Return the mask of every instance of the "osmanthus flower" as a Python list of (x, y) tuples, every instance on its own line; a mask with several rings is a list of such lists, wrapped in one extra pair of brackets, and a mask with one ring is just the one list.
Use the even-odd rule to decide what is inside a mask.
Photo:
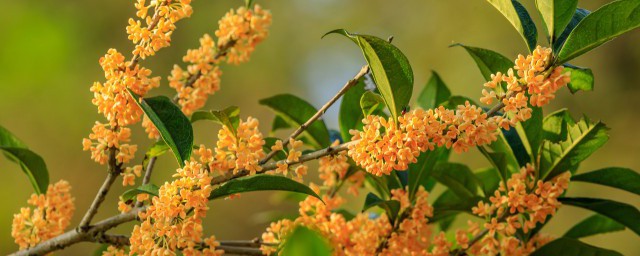
[(134, 158), (134, 155), (137, 150), (137, 145), (131, 145), (125, 142), (130, 142), (131, 129), (122, 127), (118, 129), (114, 129), (109, 125), (96, 122), (88, 139), (83, 139), (83, 151), (91, 151), (91, 159), (101, 164), (106, 164), (109, 158), (109, 149), (114, 147), (117, 151), (116, 157), (118, 162), (123, 163), (127, 163)]
[[(265, 143), (263, 136), (259, 129), (259, 121), (249, 116), (246, 121), (240, 120), (236, 128), (230, 127), (224, 125), (219, 131), (217, 145), (215, 149), (214, 159), (209, 165), (210, 169), (225, 173), (231, 169), (235, 174), (240, 170), (248, 170), (252, 175), (263, 169), (258, 162), (265, 157), (263, 146)], [(235, 129), (235, 131), (230, 130)]]
[(63, 233), (65, 229), (69, 224), (75, 210), (74, 199), (70, 194), (71, 187), (67, 181), (61, 180), (56, 183), (49, 186), (45, 194), (32, 194), (27, 203), (33, 207), (25, 207), (21, 208), (20, 213), (14, 215), (11, 234), (21, 250), (30, 247), (59, 235)]
[(136, 177), (140, 177), (142, 172), (142, 165), (136, 165), (132, 167), (127, 167), (122, 171), (121, 176), (123, 176), (123, 180), (122, 182), (123, 186), (131, 186), (135, 185), (135, 179)]
[(219, 47), (227, 47), (231, 45), (226, 56), (227, 63), (237, 64), (248, 61), (251, 54), (255, 49), (256, 45), (264, 40), (268, 35), (268, 29), (271, 24), (272, 17), (270, 12), (261, 8), (257, 3), (252, 10), (245, 7), (241, 7), (236, 10), (230, 10), (219, 22), (219, 28), (215, 31), (215, 35), (219, 38), (218, 43)]
[[(351, 173), (347, 176), (350, 166), (348, 162), (348, 158), (345, 151), (341, 151), (336, 154), (326, 156), (319, 159), (319, 166), (318, 170), (319, 174), (319, 178), (323, 181), (322, 186), (328, 187), (337, 186), (338, 181), (346, 179), (351, 185), (347, 191), (352, 194), (357, 195), (358, 193), (358, 189), (363, 186), (364, 178), (364, 172), (358, 171)], [(336, 146), (340, 143), (337, 139), (331, 146)]]
[[(191, 15), (193, 10), (190, 4), (191, 0), (153, 0), (148, 2), (145, 0), (137, 0), (135, 4), (137, 11), (135, 15), (144, 21), (130, 18), (126, 30), (129, 39), (136, 45), (133, 51), (133, 55), (139, 55), (143, 60), (148, 56), (152, 56), (160, 49), (169, 46), (171, 42), (171, 36), (176, 27), (175, 22)], [(150, 15), (149, 10), (153, 7), (153, 11)]]
[(214, 249), (218, 244), (213, 237), (203, 239), (203, 231), (202, 220), (209, 208), (207, 204), (212, 188), (210, 184), (211, 180), (211, 175), (199, 162), (188, 162), (174, 174), (175, 180), (166, 183), (160, 187), (158, 196), (151, 199), (151, 203), (146, 211), (140, 212), (139, 217), (143, 222), (134, 227), (130, 240), (130, 253), (141, 255), (174, 255), (179, 250), (185, 255), (221, 255), (222, 251)]
[(125, 250), (123, 248), (119, 248), (115, 246), (109, 245), (106, 250), (102, 252), (102, 256), (125, 256), (126, 254)]

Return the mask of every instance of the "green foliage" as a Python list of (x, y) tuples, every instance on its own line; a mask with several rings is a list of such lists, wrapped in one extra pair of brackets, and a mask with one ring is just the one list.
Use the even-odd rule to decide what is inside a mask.
[(473, 197), (477, 196), (478, 189), (481, 187), (478, 179), (466, 165), (455, 163), (450, 163), (444, 162), (442, 163), (438, 163), (433, 170), (431, 176), (440, 183), (446, 186), (459, 197), (463, 199), (473, 198)]
[(42, 157), (27, 148), (25, 144), (6, 129), (0, 125), (0, 151), (2, 151), (6, 158), (18, 164), (22, 170), (27, 176), (34, 189), (37, 194), (45, 193), (47, 190), (49, 182), (49, 174), (45, 163)]
[(606, 199), (588, 198), (574, 198), (562, 197), (558, 199), (563, 204), (581, 207), (595, 212), (610, 218), (634, 231), (636, 234), (640, 235), (640, 213), (637, 208), (631, 205)]
[(562, 33), (571, 20), (576, 9), (578, 4), (578, 0), (536, 0), (536, 6), (540, 13), (546, 26), (545, 27), (550, 39), (553, 43), (554, 38)]
[(386, 213), (390, 221), (390, 223), (394, 223), (398, 215), (400, 208), (400, 202), (396, 200), (384, 200), (372, 193), (368, 193), (366, 197), (364, 205), (362, 211), (364, 211), (368, 209), (376, 206), (382, 208)]
[(529, 15), (527, 11), (518, 1), (514, 0), (488, 0), (495, 8), (503, 14), (520, 34), (531, 51), (536, 47), (537, 35), (537, 30), (533, 21)]
[(609, 232), (621, 231), (625, 229), (625, 226), (620, 224), (613, 220), (607, 217), (600, 214), (594, 214), (574, 226), (563, 235), (564, 237), (576, 239)]
[(330, 244), (321, 235), (314, 231), (303, 226), (298, 226), (287, 238), (279, 255), (288, 256), (296, 256), (300, 255), (311, 256), (327, 256), (331, 255), (332, 251)]
[(149, 98), (141, 98), (130, 90), (129, 91), (130, 95), (133, 97), (134, 101), (138, 104), (160, 133), (162, 140), (171, 148), (178, 163), (183, 168), (184, 162), (189, 160), (192, 152), (194, 138), (191, 123), (187, 117), (182, 113), (181, 109), (177, 106), (166, 96), (160, 96)]
[(416, 101), (416, 105), (424, 109), (432, 109), (436, 108), (446, 101), (451, 97), (451, 93), (449, 89), (440, 77), (436, 71), (432, 71), (430, 80), (428, 82), (424, 87), (421, 92)]
[(389, 42), (374, 36), (366, 35), (352, 34), (343, 29), (336, 29), (324, 35), (335, 33), (343, 35), (350, 39), (359, 46), (371, 70), (372, 75), (376, 85), (386, 104), (394, 120), (396, 120), (404, 107), (408, 106), (412, 94), (414, 77), (413, 72), (407, 58), (400, 50)]
[(569, 35), (575, 28), (586, 16), (590, 14), (590, 11), (581, 8), (577, 8), (571, 19), (569, 23), (561, 34), (556, 34), (552, 46), (555, 54), (561, 49)]
[(370, 91), (365, 91), (361, 98), (360, 99), (360, 106), (362, 110), (363, 115), (365, 116), (373, 114), (375, 111), (379, 111), (384, 105), (384, 101), (382, 97), (380, 95)]
[[(508, 58), (494, 51), (486, 49), (468, 46), (461, 44), (452, 44), (451, 46), (460, 46), (464, 48), (473, 59), (478, 67), (485, 81), (491, 81), (491, 75), (497, 73), (497, 72), (506, 73), (509, 69), (514, 67), (514, 63)], [(496, 92), (503, 92), (507, 89), (503, 86), (495, 88), (499, 90)]]
[(248, 176), (231, 180), (212, 191), (209, 197), (210, 200), (227, 197), (234, 194), (258, 191), (288, 191), (310, 195), (319, 199), (322, 200), (315, 192), (305, 185), (282, 176), (269, 175), (265, 174), (256, 174), (258, 175)]
[(197, 121), (204, 120), (208, 120), (225, 126), (231, 131), (234, 136), (237, 136), (237, 128), (239, 124), (240, 119), (239, 118), (240, 109), (236, 106), (231, 106), (221, 110), (199, 111), (194, 112), (191, 117), (191, 122), (193, 123)]
[(565, 64), (565, 70), (571, 72), (571, 82), (567, 86), (571, 93), (575, 93), (580, 90), (585, 91), (592, 91), (594, 86), (594, 78), (591, 69), (578, 67)]
[(442, 162), (446, 162), (448, 159), (451, 151), (445, 147), (439, 147), (431, 151), (423, 153), (417, 158), (417, 162), (409, 165), (409, 169), (407, 171), (409, 175), (408, 181), (409, 191), (409, 197), (413, 202), (414, 197), (420, 186), (424, 187), (428, 192), (436, 184), (431, 174), (437, 163)]
[(138, 194), (148, 194), (152, 196), (158, 196), (159, 194), (159, 188), (157, 185), (151, 184), (143, 184), (145, 185), (141, 185), (136, 188), (130, 189), (124, 192), (121, 196), (122, 200), (125, 202), (129, 202), (135, 199)]
[(558, 143), (566, 138), (567, 138), (568, 126), (576, 125), (573, 119), (570, 115), (567, 109), (561, 109), (557, 111), (550, 114), (543, 119), (542, 131), (543, 135), (543, 139), (554, 143)]
[(558, 54), (558, 63), (564, 63), (589, 51), (607, 42), (624, 33), (634, 29), (640, 27), (640, 1), (636, 0), (618, 0), (605, 5), (587, 16), (582, 20), (568, 36), (564, 45)]
[(343, 95), (341, 105), (340, 105), (338, 121), (339, 121), (340, 131), (342, 138), (347, 139), (352, 138), (348, 130), (355, 129), (361, 130), (362, 126), (362, 120), (364, 116), (360, 106), (360, 100), (363, 94), (366, 92), (364, 79), (361, 79), (357, 84), (352, 87)]
[[(263, 146), (263, 151), (265, 152), (269, 152), (271, 151), (271, 147), (275, 145), (276, 141), (280, 140), (278, 138), (270, 137), (266, 137), (265, 139), (264, 137), (265, 143)], [(276, 161), (278, 161), (286, 159), (287, 157), (284, 151), (282, 150), (279, 151), (279, 152), (274, 155), (272, 159), (273, 159)]]
[[(543, 131), (541, 128), (543, 125), (543, 113), (542, 108), (529, 106), (532, 109), (531, 118), (523, 122), (521, 122), (516, 126), (516, 130), (521, 141), (526, 142), (525, 147), (529, 155), (527, 162), (531, 162), (537, 158), (538, 152), (543, 139)], [(504, 130), (503, 133), (507, 133)]]
[(532, 256), (562, 255), (570, 255), (593, 256), (621, 256), (623, 255), (615, 251), (592, 246), (574, 239), (562, 237), (554, 240), (545, 245), (533, 252)]
[[(316, 108), (306, 101), (296, 96), (289, 94), (281, 94), (260, 100), (259, 103), (270, 108), (275, 112), (277, 116), (281, 118), (292, 127), (299, 127), (312, 117), (317, 112)], [(317, 120), (308, 126), (302, 134), (302, 136), (306, 138), (312, 147), (317, 149), (327, 147), (330, 145), (329, 132), (323, 120)]]
[(592, 124), (585, 118), (573, 125), (567, 125), (567, 136), (566, 140), (556, 143), (545, 141), (542, 146), (540, 161), (540, 177), (544, 180), (549, 180), (565, 171), (577, 168), (578, 164), (587, 158), (607, 141), (609, 137), (607, 133), (608, 128), (603, 123), (599, 122)]
[(627, 191), (640, 196), (640, 174), (631, 169), (616, 167), (609, 167), (586, 173), (576, 175), (571, 178), (572, 181), (585, 182), (607, 186)]

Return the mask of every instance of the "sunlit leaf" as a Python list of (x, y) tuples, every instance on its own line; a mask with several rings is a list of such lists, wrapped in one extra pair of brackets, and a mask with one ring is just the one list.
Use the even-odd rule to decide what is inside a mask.
[(571, 181), (585, 182), (607, 186), (624, 190), (640, 196), (640, 174), (628, 168), (613, 167), (609, 167), (594, 171), (577, 175), (571, 177)]
[(621, 231), (625, 229), (625, 226), (607, 217), (600, 214), (595, 214), (575, 225), (562, 236), (566, 237), (576, 239), (609, 232)]
[(537, 30), (533, 21), (529, 15), (527, 11), (518, 1), (514, 0), (488, 0), (497, 10), (501, 12), (519, 33), (522, 37), (530, 50), (532, 51), (536, 47), (537, 35)]
[(640, 213), (636, 207), (628, 204), (605, 199), (591, 198), (574, 198), (562, 197), (557, 200), (566, 205), (570, 205), (584, 208), (606, 216), (627, 227), (637, 234), (640, 235)]
[(287, 191), (300, 193), (313, 196), (321, 200), (321, 199), (315, 192), (305, 185), (282, 176), (269, 175), (265, 174), (256, 174), (258, 175), (248, 176), (231, 180), (225, 183), (212, 191), (209, 197), (210, 200), (227, 197), (236, 194), (257, 191)]

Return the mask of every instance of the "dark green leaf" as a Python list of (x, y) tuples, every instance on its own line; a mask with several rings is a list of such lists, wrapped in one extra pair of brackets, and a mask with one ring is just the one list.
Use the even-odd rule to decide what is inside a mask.
[(370, 208), (377, 206), (385, 210), (392, 224), (396, 219), (400, 209), (400, 202), (396, 200), (384, 200), (372, 193), (368, 193), (366, 197), (364, 205), (362, 211), (365, 211)]
[(365, 184), (369, 186), (370, 189), (378, 193), (379, 196), (383, 198), (389, 198), (390, 194), (390, 189), (388, 188), (386, 178), (373, 175), (367, 172), (365, 172)]
[(434, 184), (431, 174), (435, 165), (439, 162), (447, 162), (451, 150), (444, 147), (438, 147), (431, 151), (425, 152), (418, 156), (416, 163), (409, 164), (409, 167), (407, 171), (409, 175), (408, 181), (409, 185), (409, 197), (413, 202), (414, 197), (420, 186), (423, 186), (429, 192)]
[[(497, 72), (506, 73), (509, 69), (514, 67), (514, 63), (506, 57), (494, 51), (486, 49), (468, 46), (461, 44), (454, 44), (450, 46), (460, 46), (464, 48), (474, 60), (478, 67), (485, 81), (491, 81), (491, 75), (497, 73)], [(501, 87), (503, 90), (505, 89)]]
[(564, 43), (569, 35), (575, 28), (586, 16), (590, 14), (590, 11), (581, 8), (577, 8), (570, 21), (561, 34), (556, 34), (555, 37), (553, 45), (553, 49), (556, 53), (561, 49), (564, 44)]
[(0, 146), (6, 147), (23, 148), (28, 148), (25, 143), (24, 143), (10, 132), (2, 126), (0, 126)]
[(546, 29), (550, 38), (553, 39), (557, 36), (561, 34), (570, 21), (577, 7), (578, 0), (536, 0), (536, 5), (541, 14), (541, 15), (546, 26)]
[(536, 47), (537, 35), (537, 31), (535, 25), (533, 21), (526, 10), (518, 1), (514, 0), (488, 0), (495, 8), (503, 14), (516, 29), (520, 34), (531, 51)]
[(599, 148), (606, 143), (609, 137), (607, 133), (608, 128), (603, 123), (599, 122), (592, 124), (585, 118), (574, 125), (567, 127), (567, 139), (558, 143), (553, 143), (546, 140), (542, 147), (540, 161), (540, 173), (543, 180), (549, 180), (561, 173), (569, 170), (573, 170), (577, 167), (579, 163), (583, 161)]
[(445, 221), (452, 216), (463, 212), (470, 213), (473, 206), (477, 206), (477, 203), (483, 199), (477, 196), (470, 198), (462, 199), (449, 189), (447, 189), (439, 196), (433, 204), (434, 210), (433, 217), (428, 221), (433, 222)]
[(278, 130), (283, 129), (292, 128), (290, 124), (286, 122), (283, 118), (277, 115), (276, 115), (273, 120), (272, 125), (271, 132), (274, 132)]
[(475, 197), (480, 186), (478, 179), (466, 165), (455, 163), (438, 163), (433, 170), (431, 174), (436, 180), (449, 188), (459, 197), (465, 199)]
[(569, 35), (558, 55), (558, 63), (562, 64), (591, 50), (611, 40), (624, 33), (634, 29), (640, 27), (640, 1), (634, 0), (619, 0), (607, 4), (590, 14), (581, 21)]
[(477, 105), (473, 100), (467, 97), (463, 96), (459, 96), (455, 95), (457, 96), (452, 96), (446, 101), (441, 104), (441, 105), (447, 109), (451, 109), (453, 110), (457, 109), (457, 106), (461, 105), (465, 105), (467, 101), (468, 103), (472, 105)]
[(348, 130), (355, 129), (360, 130), (362, 126), (362, 120), (364, 117), (360, 105), (360, 100), (362, 96), (365, 92), (365, 86), (364, 79), (361, 79), (356, 85), (352, 87), (343, 95), (338, 117), (340, 128), (340, 132), (342, 136), (345, 140), (350, 140), (351, 136)]
[(437, 107), (444, 102), (448, 100), (451, 95), (451, 93), (449, 89), (439, 76), (437, 72), (432, 71), (431, 78), (422, 90), (420, 94), (417, 99), (416, 105), (424, 109), (433, 109)]
[(231, 180), (212, 191), (209, 197), (210, 200), (226, 197), (235, 194), (256, 191), (287, 191), (307, 194), (322, 200), (315, 192), (305, 185), (292, 180), (286, 177), (262, 174), (256, 174), (258, 175), (249, 176)]
[(577, 175), (571, 177), (571, 181), (576, 181), (587, 182), (616, 188), (628, 191), (637, 195), (640, 195), (640, 174), (630, 169), (617, 167), (609, 167), (590, 172)]
[(556, 143), (566, 139), (567, 138), (568, 126), (575, 125), (575, 122), (569, 113), (567, 109), (561, 109), (557, 111), (550, 114), (544, 118), (543, 123), (543, 139)]
[(566, 65), (565, 63), (565, 70), (571, 72), (571, 82), (567, 86), (571, 92), (571, 93), (575, 93), (580, 90), (585, 91), (592, 91), (594, 86), (594, 77), (591, 69), (587, 68), (582, 68), (574, 66)]
[(558, 199), (563, 204), (575, 206), (584, 208), (606, 216), (627, 227), (640, 236), (640, 212), (634, 206), (623, 203), (605, 199), (589, 198), (573, 198), (563, 197)]
[[(530, 159), (537, 159), (538, 151), (543, 139), (543, 132), (542, 128), (543, 124), (543, 110), (539, 107), (531, 107), (532, 111), (531, 116), (527, 121), (521, 122), (516, 126), (516, 130), (518, 134), (521, 141), (526, 142), (525, 147), (530, 155)], [(527, 161), (530, 162), (531, 160)]]
[(158, 196), (159, 191), (159, 187), (153, 184), (146, 184), (140, 186), (136, 188), (130, 189), (124, 192), (121, 196), (122, 200), (125, 202), (131, 201), (135, 199), (138, 194), (148, 194), (152, 196)]
[[(272, 97), (260, 100), (260, 104), (267, 106), (272, 109), (275, 113), (288, 123), (292, 127), (299, 127), (312, 117), (317, 111), (313, 106), (304, 100), (296, 96), (289, 94), (281, 94)], [(311, 146), (317, 149), (330, 146), (329, 133), (324, 121), (320, 120), (316, 120), (306, 128), (302, 135), (308, 139)]]
[(332, 253), (332, 248), (326, 239), (322, 237), (319, 233), (303, 226), (298, 226), (287, 238), (279, 255), (286, 256), (297, 256), (301, 255), (310, 256), (330, 256)]
[[(268, 138), (264, 138), (265, 142), (265, 144), (263, 146), (263, 150), (264, 152), (268, 152), (272, 151), (271, 148), (274, 144), (275, 146), (276, 141), (280, 140), (280, 139), (272, 137), (266, 137)], [(279, 152), (274, 155), (273, 159), (276, 161), (278, 161), (283, 160), (287, 158), (286, 154), (281, 149)]]
[(384, 101), (382, 97), (380, 95), (370, 91), (365, 91), (360, 100), (360, 106), (362, 110), (363, 115), (365, 116), (370, 115), (376, 111), (377, 110), (379, 110), (384, 107)]
[(10, 147), (0, 146), (0, 151), (3, 151), (8, 158), (19, 164), (22, 170), (27, 176), (34, 189), (37, 194), (46, 193), (49, 182), (49, 174), (44, 160), (37, 154), (26, 148)]
[(413, 87), (413, 81), (414, 79), (412, 70), (407, 58), (399, 49), (387, 41), (374, 36), (353, 34), (343, 29), (338, 29), (328, 32), (327, 34), (335, 33), (343, 35), (349, 38), (359, 46), (371, 70), (372, 75), (376, 85), (386, 104), (394, 120), (396, 120), (403, 108), (407, 106), (411, 98)]
[(535, 250), (531, 256), (565, 255), (595, 256), (621, 256), (623, 255), (615, 251), (610, 250), (597, 247), (584, 243), (574, 239), (562, 237), (554, 240)]
[(475, 174), (481, 182), (481, 185), (486, 201), (489, 197), (494, 195), (494, 191), (498, 189), (501, 178), (498, 171), (492, 167), (488, 167), (490, 168), (485, 168), (475, 171)]
[(343, 216), (347, 222), (355, 218), (356, 216), (356, 215), (352, 213), (345, 209), (339, 208), (341, 209), (338, 209), (331, 212), (333, 212), (337, 213)]
[(582, 221), (574, 226), (563, 235), (565, 237), (577, 239), (598, 234), (624, 230), (625, 226), (620, 224), (613, 220), (605, 216), (599, 214), (595, 214), (590, 217)]
[(130, 90), (128, 91), (138, 105), (152, 122), (159, 132), (163, 140), (172, 150), (180, 167), (184, 166), (184, 161), (189, 161), (192, 151), (193, 143), (194, 139), (192, 126), (188, 118), (182, 113), (181, 109), (177, 106), (167, 96), (160, 96), (149, 98), (141, 98)]

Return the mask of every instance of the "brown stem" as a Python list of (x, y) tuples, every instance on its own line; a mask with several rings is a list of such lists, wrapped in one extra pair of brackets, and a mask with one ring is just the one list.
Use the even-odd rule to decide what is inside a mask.
[(90, 207), (85, 214), (80, 223), (78, 227), (80, 230), (82, 232), (87, 230), (92, 219), (94, 217), (103, 201), (104, 201), (112, 185), (120, 173), (120, 168), (117, 164), (116, 159), (116, 148), (112, 146), (109, 150), (108, 173), (106, 178), (103, 184), (100, 188)]

